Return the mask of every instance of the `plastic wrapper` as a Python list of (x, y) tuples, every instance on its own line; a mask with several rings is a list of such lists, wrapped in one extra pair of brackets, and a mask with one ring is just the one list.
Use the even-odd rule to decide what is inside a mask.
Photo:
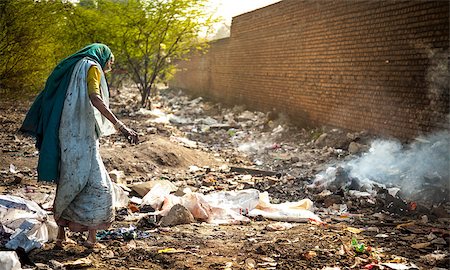
[(238, 213), (231, 209), (225, 208), (211, 207), (211, 212), (208, 221), (208, 223), (220, 225), (223, 224), (245, 224), (250, 222), (249, 218)]
[(162, 205), (160, 209), (156, 212), (157, 214), (162, 216), (166, 216), (166, 215), (174, 205), (179, 204), (183, 205), (183, 201), (184, 201), (183, 197), (181, 197), (173, 195), (168, 195), (164, 197), (164, 200)]
[(215, 192), (205, 195), (194, 192), (187, 193), (182, 198), (171, 194), (169, 188), (162, 185), (155, 185), (151, 191), (144, 197), (143, 204), (150, 204), (156, 211), (154, 214), (165, 216), (175, 204), (181, 204), (189, 210), (196, 220), (204, 221), (214, 224), (239, 224), (251, 222), (247, 215), (252, 217), (261, 216), (274, 220), (289, 222), (306, 222), (310, 220), (321, 221), (321, 219), (311, 211), (313, 207), (313, 202), (308, 199), (304, 199), (297, 202), (287, 202), (279, 204), (271, 204), (269, 196), (267, 192), (261, 193), (255, 189), (249, 189), (238, 191), (227, 191)]
[(202, 221), (206, 221), (210, 218), (211, 212), (211, 207), (206, 200), (205, 200), (203, 195), (199, 193), (188, 193), (183, 196), (183, 198), (182, 205), (188, 209), (191, 212), (195, 219)]

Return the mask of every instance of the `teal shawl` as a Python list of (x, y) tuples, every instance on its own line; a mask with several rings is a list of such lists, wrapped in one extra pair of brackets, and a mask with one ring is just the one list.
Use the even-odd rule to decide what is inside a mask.
[(111, 50), (104, 44), (95, 43), (85, 47), (74, 54), (64, 59), (57, 65), (48, 78), (44, 88), (35, 100), (27, 114), (20, 130), (25, 133), (36, 137), (36, 146), (39, 150), (39, 158), (37, 168), (39, 181), (57, 182), (59, 177), (60, 144), (59, 143), (59, 126), (65, 98), (74, 67), (79, 60), (87, 57), (99, 63), (101, 67), (104, 67), (111, 56)]

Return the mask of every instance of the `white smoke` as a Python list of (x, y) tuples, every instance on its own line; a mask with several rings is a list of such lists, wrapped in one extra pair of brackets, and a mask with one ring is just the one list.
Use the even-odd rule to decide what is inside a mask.
[(427, 48), (426, 50), (429, 60), (429, 64), (426, 76), (426, 78), (428, 85), (428, 97), (431, 101), (441, 99), (444, 95), (448, 95), (450, 79), (450, 74), (448, 69), (449, 63), (449, 59), (450, 55), (448, 50), (436, 49), (431, 49)]
[[(407, 146), (403, 146), (399, 141), (393, 141), (379, 140), (372, 143), (369, 151), (360, 157), (343, 164), (332, 167), (316, 176), (313, 186), (320, 187), (327, 186), (331, 183), (349, 185), (339, 180), (337, 174), (337, 167), (342, 167), (344, 171), (348, 173), (349, 178), (358, 179), (361, 186), (370, 191), (375, 182), (383, 186), (398, 186), (404, 195), (413, 197), (427, 190), (431, 193), (438, 188), (441, 192), (434, 192), (440, 196), (448, 196), (450, 189), (450, 138), (449, 131), (445, 130), (421, 138), (417, 138), (415, 142)], [(427, 118), (436, 119), (442, 118), (440, 109), (448, 110), (450, 74), (448, 69), (449, 53), (448, 49), (431, 49), (425, 46), (418, 46), (427, 52), (429, 60), (426, 77), (427, 85), (427, 96), (431, 109), (431, 115), (427, 115), (430, 111), (425, 109), (424, 114)], [(450, 116), (446, 116), (444, 124), (448, 127)]]
[(350, 170), (350, 176), (360, 179), (369, 179), (390, 186), (399, 186), (405, 194), (410, 194), (423, 188), (424, 184), (433, 185), (443, 185), (442, 188), (448, 188), (450, 164), (449, 165), (450, 149), (450, 137), (448, 132), (444, 131), (418, 140), (404, 149), (399, 142), (391, 141), (377, 141), (373, 142), (368, 153), (357, 159), (353, 160), (347, 164)]
[[(386, 187), (399, 187), (406, 196), (413, 195), (413, 194), (431, 186), (440, 189), (449, 190), (450, 172), (450, 136), (448, 131), (443, 131), (438, 133), (421, 138), (419, 138), (413, 143), (407, 146), (403, 146), (400, 142), (396, 141), (378, 140), (373, 142), (368, 152), (359, 157), (336, 167), (341, 167), (348, 173), (349, 177), (358, 179), (361, 185), (370, 191), (374, 182)], [(330, 167), (328, 170), (316, 176), (315, 181), (316, 186), (329, 184), (336, 180), (336, 170)]]

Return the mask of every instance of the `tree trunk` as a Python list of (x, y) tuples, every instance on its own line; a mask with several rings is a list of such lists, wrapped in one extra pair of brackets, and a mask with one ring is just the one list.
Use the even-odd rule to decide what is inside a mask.
[(151, 100), (150, 98), (151, 94), (150, 96), (151, 92), (151, 86), (149, 86), (148, 88), (147, 86), (146, 93), (146, 102), (145, 107), (150, 110), (151, 110)]
[(146, 104), (145, 90), (141, 89), (140, 90), (141, 97), (141, 101), (140, 103), (142, 104), (140, 104), (142, 108), (145, 108), (146, 107), (145, 104), (146, 106), (145, 102)]
[(151, 86), (147, 86), (146, 88), (141, 91), (141, 107), (144, 108), (151, 109), (151, 101), (149, 97), (151, 96)]

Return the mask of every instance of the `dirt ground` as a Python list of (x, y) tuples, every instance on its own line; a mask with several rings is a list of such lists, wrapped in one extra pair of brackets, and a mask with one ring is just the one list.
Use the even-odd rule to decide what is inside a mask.
[[(125, 185), (159, 179), (166, 179), (180, 186), (191, 186), (208, 191), (253, 188), (269, 192), (275, 203), (310, 198), (315, 203), (316, 211), (324, 223), (281, 223), (260, 217), (252, 218), (249, 224), (217, 225), (199, 222), (168, 227), (144, 226), (137, 221), (126, 221), (120, 213), (112, 228), (128, 228), (135, 225), (137, 235), (100, 241), (107, 248), (90, 250), (81, 245), (86, 236), (77, 232), (68, 235), (78, 243), (68, 245), (62, 250), (55, 249), (54, 242), (47, 243), (43, 248), (34, 250), (22, 259), (28, 268), (35, 269), (267, 269), (449, 269), (449, 216), (446, 208), (439, 213), (416, 212), (411, 214), (401, 214), (380, 210), (384, 206), (379, 203), (372, 204), (339, 193), (325, 198), (307, 192), (306, 186), (314, 175), (334, 161), (349, 158), (347, 132), (336, 140), (346, 144), (343, 152), (340, 147), (319, 146), (317, 140), (320, 134), (315, 130), (292, 130), (277, 138), (278, 142), (288, 138), (297, 142), (295, 158), (287, 152), (272, 152), (259, 155), (264, 164), (261, 168), (268, 172), (282, 172), (277, 175), (255, 176), (252, 183), (244, 182), (236, 184), (234, 180), (239, 179), (239, 172), (221, 171), (220, 166), (250, 167), (255, 163), (254, 156), (243, 154), (221, 140), (222, 133), (218, 132), (212, 137), (193, 132), (187, 134), (181, 125), (149, 122), (146, 114), (132, 114), (137, 110), (129, 100), (115, 98), (111, 106), (120, 119), (140, 133), (141, 143), (137, 145), (129, 145), (119, 134), (101, 139), (101, 154), (108, 171), (123, 171), (126, 177), (121, 181)], [(17, 190), (34, 189), (49, 193), (54, 190), (55, 186), (36, 182), (36, 167), (38, 155), (33, 140), (16, 132), (30, 104), (26, 101), (14, 101), (2, 100), (0, 107), (0, 177), (0, 194), (14, 194)], [(177, 108), (169, 99), (155, 101), (162, 109)], [(348, 212), (338, 214), (329, 210), (341, 203), (347, 203)], [(195, 147), (188, 147), (179, 141), (182, 136), (200, 143)], [(202, 107), (205, 113), (218, 113), (217, 105), (207, 104)], [(190, 166), (196, 166), (200, 169), (194, 172)]]

